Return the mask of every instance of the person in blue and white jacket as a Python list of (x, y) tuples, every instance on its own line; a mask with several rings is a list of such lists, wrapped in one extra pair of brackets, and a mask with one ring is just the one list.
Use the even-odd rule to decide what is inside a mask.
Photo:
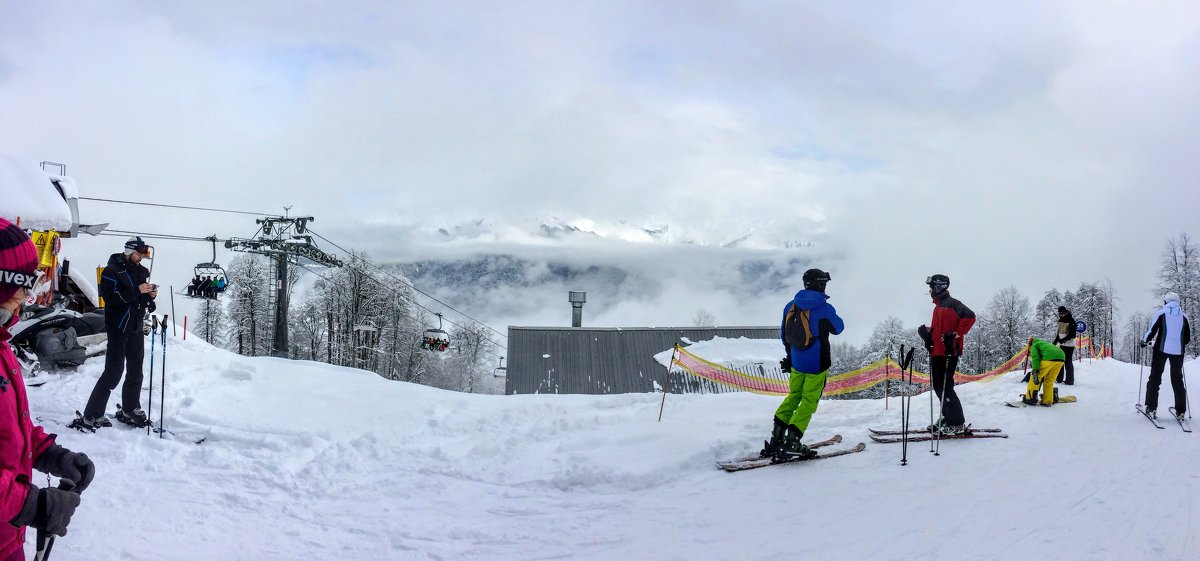
[(1150, 376), (1147, 382), (1145, 407), (1150, 417), (1156, 417), (1159, 390), (1165, 365), (1170, 361), (1170, 375), (1175, 401), (1175, 416), (1182, 418), (1186, 410), (1187, 401), (1182, 369), (1184, 350), (1190, 341), (1190, 327), (1188, 318), (1181, 308), (1178, 295), (1172, 291), (1164, 296), (1164, 304), (1151, 320), (1149, 329), (1142, 338), (1141, 346), (1153, 345)]

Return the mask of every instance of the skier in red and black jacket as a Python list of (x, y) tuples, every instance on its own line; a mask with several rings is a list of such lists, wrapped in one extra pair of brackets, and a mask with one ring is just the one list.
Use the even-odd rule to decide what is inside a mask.
[(957, 435), (965, 432), (965, 420), (961, 404), (955, 392), (953, 375), (956, 370), (958, 358), (963, 353), (963, 339), (976, 320), (975, 313), (961, 302), (950, 296), (948, 289), (950, 281), (947, 275), (935, 274), (925, 279), (935, 306), (930, 326), (921, 326), (918, 330), (930, 354), (931, 384), (941, 403), (942, 418), (930, 428), (930, 432), (945, 435)]

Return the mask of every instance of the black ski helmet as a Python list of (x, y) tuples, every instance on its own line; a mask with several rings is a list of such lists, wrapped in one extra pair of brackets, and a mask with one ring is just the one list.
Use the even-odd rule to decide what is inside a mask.
[(832, 279), (828, 273), (819, 269), (814, 268), (806, 271), (802, 277), (804, 289), (824, 292), (828, 281)]
[(939, 274), (928, 276), (925, 283), (934, 289), (935, 293), (939, 293), (947, 290), (950, 284), (950, 280), (947, 275)]

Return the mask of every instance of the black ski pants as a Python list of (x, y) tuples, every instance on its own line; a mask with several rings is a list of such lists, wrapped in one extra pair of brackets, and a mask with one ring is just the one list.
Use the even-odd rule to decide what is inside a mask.
[(1073, 385), (1074, 381), (1073, 374), (1073, 365), (1072, 358), (1075, 347), (1071, 346), (1060, 346), (1059, 348), (1064, 351), (1065, 356), (1063, 369), (1061, 370), (1056, 382), (1062, 384)]
[(1167, 362), (1170, 362), (1170, 377), (1175, 400), (1175, 409), (1177, 413), (1184, 413), (1186, 409), (1186, 390), (1182, 371), (1183, 355), (1171, 355), (1155, 350), (1152, 357), (1150, 374), (1146, 388), (1146, 408), (1150, 410), (1156, 410), (1158, 405), (1158, 396), (1164, 370)]
[(931, 359), (931, 382), (935, 393), (942, 405), (941, 409), (945, 424), (950, 425), (961, 425), (965, 423), (963, 410), (954, 388), (953, 374), (956, 369), (958, 360), (957, 356), (935, 356)]
[(111, 393), (121, 380), (123, 369), (125, 373), (125, 380), (123, 385), (121, 406), (126, 411), (132, 411), (140, 407), (140, 395), (143, 378), (144, 338), (140, 330), (133, 333), (108, 331), (107, 349), (105, 367), (92, 392), (84, 411), (86, 417), (93, 419), (103, 416)]

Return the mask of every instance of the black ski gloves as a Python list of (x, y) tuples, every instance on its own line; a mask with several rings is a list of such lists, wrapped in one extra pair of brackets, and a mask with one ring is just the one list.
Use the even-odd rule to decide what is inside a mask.
[(927, 351), (928, 352), (932, 352), (933, 346), (934, 346), (931, 333), (929, 329), (926, 325), (921, 325), (918, 329), (918, 334), (921, 338)]
[(80, 503), (80, 496), (73, 491), (66, 491), (54, 488), (48, 488), (40, 489), (29, 483), (29, 489), (22, 511), (9, 523), (17, 527), (28, 526), (46, 531), (54, 535), (63, 536), (67, 533), (67, 529), (76, 508)]
[(36, 459), (33, 467), (37, 470), (63, 479), (67, 479), (75, 483), (74, 492), (81, 493), (90, 485), (95, 473), (95, 467), (92, 461), (83, 453), (76, 453), (57, 444), (53, 444)]
[(792, 367), (790, 356), (786, 356), (780, 360), (780, 364), (781, 372), (785, 374), (790, 374)]

